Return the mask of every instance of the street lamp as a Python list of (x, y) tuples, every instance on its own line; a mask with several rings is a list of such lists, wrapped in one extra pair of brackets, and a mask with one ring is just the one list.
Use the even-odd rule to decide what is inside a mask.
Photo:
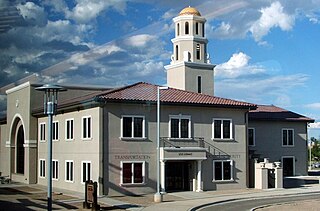
[(58, 92), (61, 91), (66, 91), (66, 89), (62, 87), (54, 85), (48, 84), (39, 87), (35, 89), (39, 91), (44, 91), (44, 114), (48, 114), (48, 156), (47, 171), (48, 181), (47, 202), (47, 206), (48, 204), (47, 210), (50, 211), (52, 210), (52, 125), (53, 121), (52, 117), (56, 112), (57, 106)]
[(160, 90), (165, 90), (169, 88), (167, 87), (162, 87), (158, 86), (157, 89), (157, 160), (157, 191), (154, 196), (154, 202), (162, 202), (162, 195), (160, 192)]

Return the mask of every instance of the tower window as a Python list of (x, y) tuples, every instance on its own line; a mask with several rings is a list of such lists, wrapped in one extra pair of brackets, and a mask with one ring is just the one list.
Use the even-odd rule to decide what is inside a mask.
[(204, 38), (205, 34), (204, 23), (202, 23), (202, 35)]
[(176, 45), (175, 48), (175, 55), (177, 61), (178, 59), (178, 45)]
[(195, 26), (196, 28), (195, 27), (196, 30), (196, 35), (200, 34), (199, 33), (199, 23), (197, 21)]
[(197, 78), (197, 82), (198, 88), (197, 86), (198, 91), (197, 89), (198, 93), (202, 93), (202, 80), (201, 76), (198, 76)]
[(199, 60), (200, 60), (200, 44), (197, 44), (196, 47), (196, 59)]
[(177, 27), (177, 36), (181, 35), (180, 34), (180, 24), (178, 22)]
[(185, 25), (185, 34), (189, 34), (189, 22), (186, 22)]

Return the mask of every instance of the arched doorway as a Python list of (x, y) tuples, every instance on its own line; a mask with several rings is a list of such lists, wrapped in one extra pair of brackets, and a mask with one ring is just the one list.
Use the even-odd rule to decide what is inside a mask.
[(22, 125), (20, 125), (17, 133), (16, 140), (16, 173), (19, 174), (24, 174), (25, 157), (24, 140), (24, 130)]

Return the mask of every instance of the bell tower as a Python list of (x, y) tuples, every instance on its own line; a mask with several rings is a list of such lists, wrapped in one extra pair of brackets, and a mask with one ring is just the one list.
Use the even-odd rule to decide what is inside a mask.
[(207, 45), (208, 41), (205, 37), (205, 25), (206, 19), (202, 17), (198, 10), (189, 6), (181, 11), (178, 16), (173, 19), (175, 26), (175, 37), (171, 40), (173, 44), (173, 53), (170, 64), (164, 67), (167, 71), (167, 86), (175, 88), (195, 92), (211, 95), (214, 95), (214, 85), (213, 80), (214, 74), (213, 70), (216, 65), (210, 64), (209, 55), (207, 52)]

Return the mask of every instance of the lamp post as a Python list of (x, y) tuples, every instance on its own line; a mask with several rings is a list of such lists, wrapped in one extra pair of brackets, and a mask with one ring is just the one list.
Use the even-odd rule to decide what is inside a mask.
[(162, 87), (158, 86), (157, 89), (157, 160), (157, 191), (154, 196), (154, 202), (162, 202), (162, 195), (160, 192), (160, 90), (165, 90), (169, 88), (167, 87)]
[(61, 91), (65, 91), (67, 90), (62, 87), (54, 85), (47, 84), (37, 88), (35, 89), (39, 91), (44, 91), (44, 114), (48, 114), (48, 154), (47, 173), (48, 181), (47, 202), (47, 210), (50, 211), (52, 210), (52, 125), (53, 121), (52, 116), (56, 113), (57, 105), (58, 92)]

